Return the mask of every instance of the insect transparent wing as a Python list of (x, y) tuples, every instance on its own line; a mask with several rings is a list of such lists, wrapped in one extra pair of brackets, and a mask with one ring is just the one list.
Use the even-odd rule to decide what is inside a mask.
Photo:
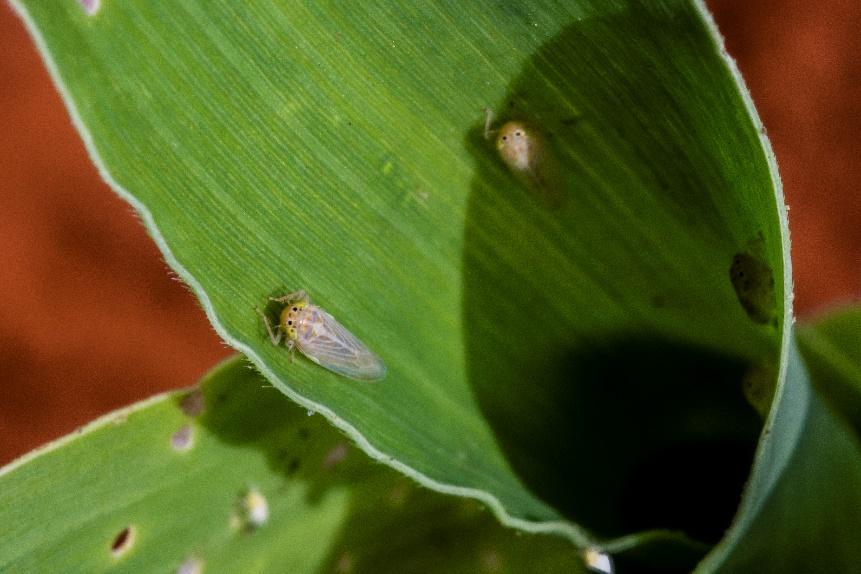
[(318, 364), (332, 371), (350, 378), (360, 380), (376, 380), (384, 377), (387, 369), (382, 360), (369, 349), (333, 317), (317, 307), (312, 314), (312, 330), (309, 336), (299, 338), (297, 345), (299, 351)]

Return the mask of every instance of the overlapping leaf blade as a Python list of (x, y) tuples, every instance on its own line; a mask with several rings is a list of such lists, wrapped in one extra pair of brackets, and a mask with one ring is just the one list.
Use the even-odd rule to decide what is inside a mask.
[[(4, 542), (0, 547), (0, 570), (11, 572), (222, 572), (363, 573), (515, 571), (582, 572), (580, 554), (564, 538), (521, 534), (503, 527), (476, 502), (424, 490), (397, 473), (373, 462), (353, 447), (321, 417), (312, 417), (271, 388), (242, 361), (233, 359), (212, 373), (197, 391), (168, 393), (112, 414), (0, 471), (0, 514)], [(249, 521), (244, 501), (250, 491), (264, 497), (268, 510), (257, 523)], [(123, 545), (117, 536), (127, 527), (132, 532)]]
[[(763, 438), (753, 475), (735, 523), (724, 540), (700, 566), (697, 572), (779, 572), (788, 574), (814, 572), (850, 572), (857, 568), (861, 555), (855, 534), (861, 527), (861, 453), (861, 444), (843, 417), (836, 414), (811, 382), (797, 346), (790, 347), (788, 372), (773, 409), (771, 422)], [(815, 377), (831, 377), (836, 364), (826, 368), (821, 364), (813, 372)], [(818, 386), (830, 387), (837, 382), (825, 381)]]

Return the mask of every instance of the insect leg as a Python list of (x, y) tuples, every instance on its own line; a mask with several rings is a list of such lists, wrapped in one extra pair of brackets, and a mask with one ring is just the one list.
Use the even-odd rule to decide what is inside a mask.
[(281, 303), (291, 303), (295, 301), (305, 300), (311, 302), (304, 290), (299, 290), (284, 295), (280, 297), (270, 297), (270, 300)]
[(495, 115), (492, 109), (486, 106), (484, 109), (485, 114), (484, 133), (484, 139), (489, 140), (493, 134), (495, 134), (497, 130), (491, 129), (491, 127), (495, 118)]
[(270, 339), (273, 345), (278, 345), (282, 337), (282, 333), (279, 325), (275, 329), (277, 333), (273, 333), (273, 330), (270, 322), (268, 318), (260, 309), (255, 306), (254, 309), (262, 319)]

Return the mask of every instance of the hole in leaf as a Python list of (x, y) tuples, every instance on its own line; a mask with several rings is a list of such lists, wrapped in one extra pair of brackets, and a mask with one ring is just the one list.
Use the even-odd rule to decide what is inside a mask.
[(197, 417), (203, 412), (205, 405), (204, 397), (199, 389), (195, 389), (184, 396), (180, 404), (182, 411), (188, 416), (193, 417)]
[(349, 452), (346, 443), (339, 443), (326, 454), (323, 463), (323, 468), (330, 469), (342, 462)]
[(101, 0), (78, 0), (80, 5), (88, 16), (92, 16), (98, 12), (101, 6)]
[(203, 561), (199, 558), (193, 556), (185, 560), (179, 567), (176, 572), (176, 574), (202, 574), (203, 570)]
[(131, 525), (124, 528), (116, 535), (111, 544), (111, 552), (114, 557), (118, 557), (124, 554), (133, 546), (135, 537), (135, 528)]
[(238, 515), (235, 515), (231, 520), (232, 525), (248, 532), (255, 530), (265, 524), (269, 518), (269, 511), (268, 502), (261, 492), (255, 489), (249, 489), (241, 498), (238, 505)]
[(178, 452), (184, 452), (189, 450), (193, 445), (193, 429), (190, 425), (186, 424), (178, 429), (171, 437), (171, 444), (174, 450)]

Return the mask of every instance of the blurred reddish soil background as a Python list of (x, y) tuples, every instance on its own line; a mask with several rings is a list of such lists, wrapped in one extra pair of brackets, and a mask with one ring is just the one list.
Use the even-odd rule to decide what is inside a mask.
[[(161, 391), (191, 385), (229, 351), (220, 343), (193, 297), (170, 274), (157, 249), (130, 208), (103, 183), (90, 162), (47, 73), (21, 23), (5, 3), (0, 6), (0, 282), (0, 465), (104, 413)], [(784, 1), (710, 0), (730, 53), (737, 59), (776, 151), (791, 215), (797, 310), (803, 318), (824, 307), (860, 299), (861, 293), (861, 200), (858, 196), (861, 113), (861, 4), (858, 0)]]

